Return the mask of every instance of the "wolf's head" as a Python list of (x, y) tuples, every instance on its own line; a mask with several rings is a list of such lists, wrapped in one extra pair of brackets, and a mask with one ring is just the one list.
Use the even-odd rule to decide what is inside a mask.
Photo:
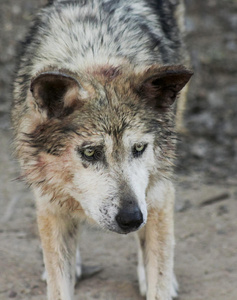
[(43, 195), (50, 195), (51, 201), (63, 206), (72, 202), (80, 203), (80, 207), (88, 217), (92, 219), (102, 227), (120, 233), (127, 233), (138, 229), (146, 222), (149, 199), (145, 199), (149, 188), (156, 182), (171, 175), (171, 166), (174, 155), (175, 141), (173, 129), (173, 120), (172, 105), (178, 93), (188, 81), (192, 73), (180, 66), (162, 67), (157, 66), (135, 73), (125, 68), (116, 68), (106, 66), (88, 70), (86, 74), (72, 74), (65, 70), (50, 70), (40, 73), (32, 80), (27, 99), (27, 112), (24, 119), (24, 137), (21, 141), (21, 147), (18, 151), (24, 166), (26, 176), (31, 184), (39, 189)]

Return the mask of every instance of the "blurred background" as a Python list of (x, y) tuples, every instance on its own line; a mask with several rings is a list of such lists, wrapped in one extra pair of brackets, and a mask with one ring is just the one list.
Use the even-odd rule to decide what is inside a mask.
[[(189, 91), (189, 97), (185, 113), (184, 122), (187, 132), (179, 136), (177, 170), (176, 235), (176, 272), (180, 286), (180, 300), (187, 300), (237, 300), (237, 257), (236, 253), (237, 243), (237, 224), (236, 220), (237, 206), (237, 0), (186, 0), (187, 11), (186, 16), (187, 35), (186, 40), (194, 72)], [(0, 300), (11, 298), (40, 300), (45, 298), (45, 285), (40, 279), (43, 268), (35, 217), (34, 202), (30, 192), (23, 184), (14, 180), (19, 174), (19, 167), (10, 154), (11, 134), (9, 112), (11, 104), (11, 87), (19, 44), (24, 38), (33, 13), (47, 0), (1, 0), (0, 7), (0, 215)], [(104, 270), (94, 277), (80, 283), (76, 293), (80, 299), (122, 300), (135, 299), (143, 299), (139, 296), (136, 275), (136, 247), (132, 239), (111, 234), (104, 234), (92, 229), (87, 229), (83, 238), (82, 255), (86, 263), (102, 265)], [(90, 239), (84, 238), (90, 230)]]

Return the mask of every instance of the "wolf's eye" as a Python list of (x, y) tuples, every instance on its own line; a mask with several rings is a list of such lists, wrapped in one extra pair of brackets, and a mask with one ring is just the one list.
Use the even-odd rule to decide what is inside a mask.
[(145, 146), (144, 144), (140, 143), (136, 144), (135, 145), (135, 150), (138, 152), (144, 151), (143, 150)]
[(85, 156), (89, 158), (92, 158), (90, 157), (94, 156), (95, 152), (95, 150), (88, 148), (86, 149), (85, 149), (83, 153), (84, 155)]
[(92, 163), (95, 162), (102, 160), (104, 157), (103, 148), (100, 146), (96, 147), (91, 147), (79, 149), (77, 150), (80, 154), (82, 159)]
[(147, 146), (147, 144), (141, 143), (136, 143), (133, 147), (132, 152), (134, 157), (136, 158), (141, 156), (145, 150)]

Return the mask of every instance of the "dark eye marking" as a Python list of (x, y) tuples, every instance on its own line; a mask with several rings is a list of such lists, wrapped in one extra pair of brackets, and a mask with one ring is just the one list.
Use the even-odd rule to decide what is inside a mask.
[(103, 147), (101, 146), (98, 146), (94, 147), (78, 148), (77, 150), (83, 160), (89, 162), (93, 163), (104, 160), (104, 156)]
[(148, 144), (146, 143), (136, 143), (132, 148), (132, 153), (134, 158), (138, 158), (138, 157), (142, 156), (142, 155), (146, 149)]

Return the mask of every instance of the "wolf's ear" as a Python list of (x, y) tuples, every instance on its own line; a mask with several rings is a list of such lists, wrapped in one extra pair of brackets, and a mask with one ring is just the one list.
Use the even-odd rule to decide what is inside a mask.
[(174, 102), (178, 94), (181, 90), (187, 83), (193, 74), (194, 73), (181, 66), (166, 66), (164, 67), (152, 67), (145, 72), (144, 76), (140, 85), (138, 89), (139, 94), (147, 101), (149, 105), (155, 108), (167, 108), (171, 106)]
[(30, 89), (35, 100), (39, 108), (46, 111), (49, 118), (61, 118), (68, 115), (72, 113), (76, 107), (84, 105), (79, 99), (80, 86), (76, 79), (68, 75), (56, 72), (46, 72), (41, 74), (32, 80)]

